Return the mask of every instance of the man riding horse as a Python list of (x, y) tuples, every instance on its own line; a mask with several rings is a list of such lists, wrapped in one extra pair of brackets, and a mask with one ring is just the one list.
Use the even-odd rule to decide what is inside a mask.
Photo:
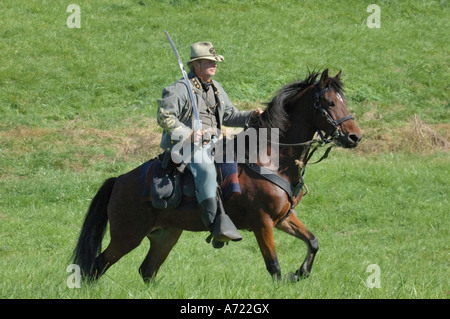
[[(188, 142), (192, 155), (184, 158), (184, 164), (191, 172), (194, 178), (197, 199), (202, 210), (202, 220), (206, 227), (213, 232), (220, 196), (216, 196), (217, 176), (212, 151), (214, 144), (218, 139), (220, 130), (222, 125), (233, 127), (245, 127), (248, 122), (264, 112), (259, 108), (253, 111), (238, 111), (232, 103), (221, 85), (216, 81), (212, 79), (217, 69), (217, 62), (224, 62), (223, 56), (217, 55), (211, 42), (198, 42), (191, 45), (191, 51), (190, 60), (186, 63), (190, 69), (188, 76), (190, 87), (181, 79), (164, 89), (162, 93), (162, 98), (158, 100), (157, 122), (164, 129), (160, 145), (165, 152), (172, 152), (175, 145)], [(216, 249), (222, 247), (224, 242), (231, 240), (235, 241), (243, 239), (232, 223), (220, 234), (214, 234), (213, 245)], [(194, 95), (201, 125), (201, 129), (193, 126), (192, 108), (189, 91), (190, 89)]]

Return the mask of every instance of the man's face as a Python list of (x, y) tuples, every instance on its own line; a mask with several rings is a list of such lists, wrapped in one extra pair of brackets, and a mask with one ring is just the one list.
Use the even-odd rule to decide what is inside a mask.
[(204, 81), (208, 81), (213, 75), (214, 77), (217, 68), (217, 64), (216, 61), (206, 60), (198, 60), (194, 65), (194, 67), (196, 75)]

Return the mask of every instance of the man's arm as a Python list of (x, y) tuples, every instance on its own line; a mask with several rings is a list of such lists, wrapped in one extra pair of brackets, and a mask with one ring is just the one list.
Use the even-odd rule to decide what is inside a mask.
[(162, 94), (162, 98), (158, 100), (157, 122), (162, 128), (172, 136), (172, 139), (184, 139), (191, 135), (192, 129), (184, 123), (180, 121), (180, 118), (185, 117), (185, 113), (189, 111), (189, 102), (185, 94), (180, 93), (186, 90), (185, 85), (178, 82), (164, 89)]

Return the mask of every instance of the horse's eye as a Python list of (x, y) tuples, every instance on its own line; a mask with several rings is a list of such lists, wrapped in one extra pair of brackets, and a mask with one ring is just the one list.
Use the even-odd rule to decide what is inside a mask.
[(334, 101), (331, 101), (329, 105), (331, 107), (335, 106), (335, 105)]

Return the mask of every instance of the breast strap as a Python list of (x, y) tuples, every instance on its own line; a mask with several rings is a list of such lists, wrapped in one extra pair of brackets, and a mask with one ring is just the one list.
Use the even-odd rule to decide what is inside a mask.
[(287, 193), (288, 199), (291, 204), (291, 208), (294, 208), (294, 198), (299, 195), (303, 186), (303, 181), (301, 178), (296, 185), (292, 185), (291, 183), (274, 172), (264, 167), (258, 165), (254, 163), (246, 163), (244, 164), (259, 175), (283, 189)]

